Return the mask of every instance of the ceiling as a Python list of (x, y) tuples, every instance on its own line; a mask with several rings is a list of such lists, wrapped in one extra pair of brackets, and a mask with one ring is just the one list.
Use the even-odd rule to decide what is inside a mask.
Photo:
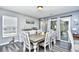
[(13, 11), (24, 14), (25, 15), (31, 16), (36, 18), (40, 18), (52, 16), (59, 14), (70, 12), (79, 10), (79, 6), (44, 6), (43, 10), (39, 11), (39, 9), (38, 11), (36, 6), (1, 6), (0, 8), (1, 8)]

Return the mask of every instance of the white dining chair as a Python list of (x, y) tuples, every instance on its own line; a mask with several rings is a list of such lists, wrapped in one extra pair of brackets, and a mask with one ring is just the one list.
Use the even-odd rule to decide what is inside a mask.
[(57, 34), (57, 32), (55, 31), (53, 32), (51, 32), (51, 42), (54, 42), (54, 46), (56, 44)]
[(31, 43), (30, 44), (29, 33), (27, 32), (22, 32), (21, 34), (21, 38), (23, 41), (23, 52), (25, 52), (26, 48), (29, 50), (30, 53), (31, 49), (33, 49), (33, 47)]
[(47, 49), (46, 48), (48, 44), (48, 46), (50, 51), (50, 33), (48, 32), (47, 31), (44, 42), (41, 42), (39, 45), (44, 47), (44, 51), (45, 53)]

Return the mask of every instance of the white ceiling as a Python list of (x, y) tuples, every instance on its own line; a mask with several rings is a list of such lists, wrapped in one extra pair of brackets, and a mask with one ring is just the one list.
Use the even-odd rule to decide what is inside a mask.
[(45, 17), (52, 16), (59, 14), (66, 13), (66, 12), (70, 12), (74, 11), (79, 10), (79, 6), (44, 6), (43, 10), (41, 11), (37, 10), (36, 6), (4, 6), (0, 7), (1, 8), (7, 9), (13, 11), (21, 13), (25, 15), (27, 15), (37, 18), (41, 18)]

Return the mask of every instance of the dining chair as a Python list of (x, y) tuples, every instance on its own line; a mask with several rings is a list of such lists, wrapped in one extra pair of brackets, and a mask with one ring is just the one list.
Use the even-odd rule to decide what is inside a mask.
[(45, 47), (44, 48), (44, 52), (46, 52), (47, 49), (46, 48), (48, 44), (49, 48), (50, 51), (50, 33), (48, 32), (47, 31), (44, 42), (42, 42), (38, 45), (41, 46)]
[(33, 49), (33, 47), (31, 43), (30, 44), (29, 33), (27, 32), (22, 32), (21, 34), (21, 38), (23, 41), (23, 52), (27, 51), (26, 50), (26, 47), (29, 51), (30, 53), (31, 49)]
[(53, 32), (51, 38), (52, 36), (51, 40), (52, 38), (52, 43), (53, 41), (55, 45), (56, 44), (57, 34), (57, 32), (55, 31)]
[(54, 42), (54, 46), (56, 44), (57, 34), (57, 33), (58, 32), (54, 31), (50, 33), (51, 35), (51, 42)]

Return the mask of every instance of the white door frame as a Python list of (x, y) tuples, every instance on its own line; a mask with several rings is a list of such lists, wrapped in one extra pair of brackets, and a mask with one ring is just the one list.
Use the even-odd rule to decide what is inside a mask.
[[(73, 36), (71, 32), (71, 23), (72, 17), (63, 17), (65, 18), (61, 18), (60, 21), (62, 20), (63, 21), (68, 21), (69, 25), (68, 26), (68, 31), (67, 31), (69, 36), (68, 41), (60, 40), (66, 42), (70, 42), (71, 44), (71, 51), (74, 52), (75, 51), (74, 47), (74, 43)], [(60, 38), (61, 40), (61, 36), (60, 34)], [(67, 18), (67, 19), (66, 20), (66, 18)]]

